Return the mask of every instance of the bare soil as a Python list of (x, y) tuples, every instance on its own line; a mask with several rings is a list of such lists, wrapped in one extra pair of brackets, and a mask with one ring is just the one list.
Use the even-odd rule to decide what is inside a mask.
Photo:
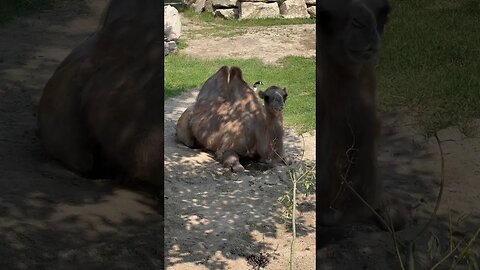
[[(251, 170), (241, 174), (234, 174), (220, 165), (211, 154), (197, 150), (193, 150), (175, 141), (175, 125), (182, 112), (190, 105), (194, 103), (198, 91), (191, 91), (177, 97), (168, 99), (165, 104), (165, 245), (167, 269), (250, 269), (247, 260), (248, 256), (266, 253), (272, 255), (267, 269), (288, 269), (291, 235), (290, 226), (280, 218), (283, 208), (275, 204), (277, 199), (292, 187), (284, 165), (264, 172)], [(300, 214), (297, 218), (297, 234), (296, 257), (298, 261), (298, 269), (315, 269), (315, 196), (300, 196)], [(299, 161), (303, 155), (303, 160), (313, 162), (315, 157), (315, 137), (309, 134), (304, 134), (303, 138), (288, 129), (285, 141), (287, 154)]]
[[(399, 252), (405, 257), (408, 253), (408, 245), (413, 242), (413, 258), (415, 262), (415, 269), (429, 269), (450, 252), (449, 240), (453, 240), (454, 246), (461, 242), (459, 250), (463, 249), (472, 238), (475, 232), (480, 229), (480, 208), (478, 202), (480, 198), (480, 137), (478, 132), (472, 137), (467, 138), (455, 126), (438, 132), (438, 140), (434, 137), (426, 138), (417, 132), (415, 121), (404, 110), (382, 114), (383, 132), (379, 147), (379, 161), (380, 179), (384, 182), (386, 200), (390, 200), (390, 208), (402, 212), (407, 223), (405, 227), (396, 233), (397, 240), (406, 246), (399, 245)], [(319, 227), (317, 236), (321, 244), (317, 248), (317, 259), (321, 270), (342, 269), (401, 269), (396, 255), (395, 246), (391, 234), (380, 230), (377, 226), (362, 224), (352, 224), (341, 228)], [(428, 229), (422, 230), (433, 212), (444, 174), (443, 194), (436, 217)], [(439, 252), (432, 261), (428, 256), (433, 249), (428, 249), (428, 241), (435, 237), (439, 240)], [(436, 269), (450, 269), (452, 256)], [(472, 246), (470, 252), (478, 254), (480, 250), (480, 244), (478, 240)], [(467, 269), (464, 261), (456, 269)], [(404, 264), (406, 268), (409, 260), (403, 257)], [(442, 156), (444, 161), (444, 167), (442, 170)]]
[[(315, 24), (289, 25), (262, 27), (232, 28), (221, 27), (219, 28), (203, 22), (186, 18), (182, 16), (182, 39), (186, 40), (188, 46), (184, 49), (180, 50), (179, 54), (192, 56), (198, 58), (204, 59), (227, 58), (245, 59), (258, 58), (268, 64), (278, 64), (278, 60), (286, 56), (293, 56), (314, 57), (316, 49), (315, 32)], [(224, 36), (233, 35), (230, 37), (220, 37)], [(204, 29), (212, 29), (207, 31)]]

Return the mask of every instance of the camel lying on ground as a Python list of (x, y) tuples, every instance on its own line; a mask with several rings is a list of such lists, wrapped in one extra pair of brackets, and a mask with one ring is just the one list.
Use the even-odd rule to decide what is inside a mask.
[(199, 147), (215, 153), (215, 158), (225, 166), (239, 173), (245, 169), (240, 163), (240, 158), (257, 159), (262, 163), (272, 165), (282, 162), (289, 165), (290, 161), (285, 155), (283, 141), (284, 132), (283, 127), (283, 117), (282, 113), (287, 97), (286, 88), (271, 86), (265, 91), (259, 91), (258, 95), (265, 103), (261, 104), (255, 92), (243, 79), (241, 70), (237, 67), (230, 67), (224, 66), (208, 79), (202, 87), (197, 97), (195, 104), (186, 109), (177, 122), (176, 133), (178, 140), (190, 148)]
[(160, 1), (154, 0), (133, 1), (111, 0), (107, 7), (98, 30), (70, 53), (57, 69), (45, 87), (39, 105), (38, 119), (39, 135), (44, 146), (51, 155), (70, 169), (82, 175), (92, 177), (109, 177), (144, 181), (159, 185), (163, 182), (163, 124), (162, 59), (163, 49), (161, 31), (163, 6)]

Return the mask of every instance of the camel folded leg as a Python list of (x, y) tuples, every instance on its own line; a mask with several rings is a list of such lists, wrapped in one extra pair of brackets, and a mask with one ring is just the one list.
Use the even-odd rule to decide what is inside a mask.
[(191, 148), (193, 148), (195, 144), (195, 139), (192, 133), (191, 124), (190, 126), (190, 121), (193, 111), (193, 106), (190, 106), (183, 112), (181, 116), (177, 122), (176, 129), (176, 136), (178, 140), (187, 146)]
[(229, 150), (221, 154), (217, 154), (217, 158), (225, 167), (229, 168), (234, 172), (242, 172), (245, 170), (243, 166), (240, 163), (238, 154), (234, 151), (233, 150)]

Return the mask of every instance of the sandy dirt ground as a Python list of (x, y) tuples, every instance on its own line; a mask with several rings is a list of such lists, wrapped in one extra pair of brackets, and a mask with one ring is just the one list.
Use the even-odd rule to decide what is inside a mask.
[[(430, 269), (433, 265), (429, 258), (428, 242), (434, 234), (439, 240), (440, 255), (432, 261), (437, 262), (449, 253), (449, 228), (452, 229), (452, 239), (455, 245), (463, 240), (462, 249), (471, 240), (474, 234), (480, 227), (480, 209), (478, 201), (480, 197), (480, 136), (478, 132), (473, 137), (467, 138), (455, 127), (439, 131), (438, 136), (439, 141), (434, 137), (426, 139), (417, 132), (415, 122), (403, 112), (382, 113), (383, 133), (379, 147), (379, 163), (380, 177), (384, 184), (386, 198), (390, 198), (393, 209), (403, 209), (406, 215), (407, 226), (397, 233), (397, 238), (407, 245), (415, 238), (413, 257), (416, 261), (415, 269)], [(318, 228), (318, 235), (320, 246), (317, 247), (317, 259), (321, 270), (340, 269), (401, 269), (396, 257), (393, 240), (389, 233), (385, 232), (374, 226), (362, 224), (353, 224), (342, 228)], [(444, 190), (437, 216), (431, 227), (418, 236), (433, 211), (441, 183), (442, 168), (440, 146), (443, 151), (444, 164)], [(477, 254), (480, 250), (480, 244), (477, 240), (471, 250)], [(451, 261), (436, 269), (449, 269)], [(401, 254), (407, 254), (404, 248), (400, 247)], [(468, 269), (464, 265), (453, 269)], [(448, 225), (451, 219), (452, 226)]]
[(286, 56), (293, 55), (307, 57), (314, 57), (316, 49), (315, 36), (315, 25), (313, 24), (260, 27), (249, 27), (245, 29), (225, 28), (221, 28), (216, 31), (227, 33), (235, 33), (236, 30), (238, 34), (231, 37), (219, 37), (219, 33), (213, 35), (212, 31), (206, 33), (198, 30), (212, 28), (211, 24), (203, 23), (182, 17), (182, 39), (186, 40), (188, 46), (184, 49), (180, 50), (179, 54), (192, 56), (203, 59), (226, 58), (235, 58), (240, 59), (259, 58), (264, 62), (270, 64), (278, 64), (278, 60)]
[(105, 0), (89, 1), (58, 1), (54, 8), (16, 19), (0, 27), (0, 269), (162, 269), (163, 265), (161, 235), (163, 231), (162, 218), (159, 213), (158, 197), (140, 187), (125, 187), (108, 180), (94, 180), (82, 178), (63, 169), (45, 153), (35, 135), (36, 123), (36, 108), (44, 85), (67, 54), (96, 28), (100, 13), (106, 4)]
[[(175, 124), (183, 111), (194, 102), (198, 91), (192, 91), (166, 101), (165, 107), (165, 228), (167, 269), (250, 269), (246, 258), (250, 255), (257, 255), (261, 252), (271, 254), (270, 263), (266, 269), (288, 269), (290, 249), (291, 232), (280, 216), (283, 209), (275, 204), (276, 200), (286, 192), (291, 186), (285, 166), (262, 172), (253, 170), (240, 174), (233, 174), (224, 168), (207, 153), (188, 148), (175, 141)], [(315, 195), (307, 197), (300, 196), (300, 213), (298, 220), (296, 254), (299, 269), (315, 269)], [(286, 152), (292, 157), (300, 161), (304, 144), (309, 146), (303, 155), (304, 160), (313, 162), (315, 155), (315, 137), (306, 133), (302, 138), (289, 129), (285, 140)]]

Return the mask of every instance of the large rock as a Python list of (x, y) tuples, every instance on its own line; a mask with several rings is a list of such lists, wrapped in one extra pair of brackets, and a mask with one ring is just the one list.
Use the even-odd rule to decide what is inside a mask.
[(180, 37), (181, 33), (181, 23), (179, 14), (177, 9), (169, 5), (168, 5), (164, 7), (164, 33), (167, 40), (176, 40)]
[(216, 9), (215, 11), (215, 15), (216, 17), (220, 17), (226, 19), (237, 19), (239, 14), (238, 9), (236, 8), (232, 8), (230, 9)]
[(307, 11), (307, 7), (305, 1), (306, 0), (285, 0), (280, 6), (280, 13), (283, 17), (288, 18), (309, 18), (310, 16), (308, 12)]
[(206, 0), (205, 3), (204, 10), (208, 12), (212, 12), (212, 14), (214, 10), (213, 7), (213, 0)]
[(305, 3), (308, 5), (316, 5), (316, 0), (305, 0)]
[(311, 6), (307, 8), (307, 12), (312, 16), (310, 17), (316, 17), (316, 6)]
[(198, 0), (191, 6), (193, 7), (195, 12), (197, 13), (201, 13), (203, 10), (205, 6), (206, 0)]
[(280, 13), (278, 5), (276, 2), (271, 3), (253, 2), (240, 2), (239, 17), (241, 19), (249, 19), (268, 18), (272, 18), (279, 17)]
[(219, 8), (217, 7), (224, 8), (237, 7), (237, 0), (212, 0), (212, 4), (214, 8)]

